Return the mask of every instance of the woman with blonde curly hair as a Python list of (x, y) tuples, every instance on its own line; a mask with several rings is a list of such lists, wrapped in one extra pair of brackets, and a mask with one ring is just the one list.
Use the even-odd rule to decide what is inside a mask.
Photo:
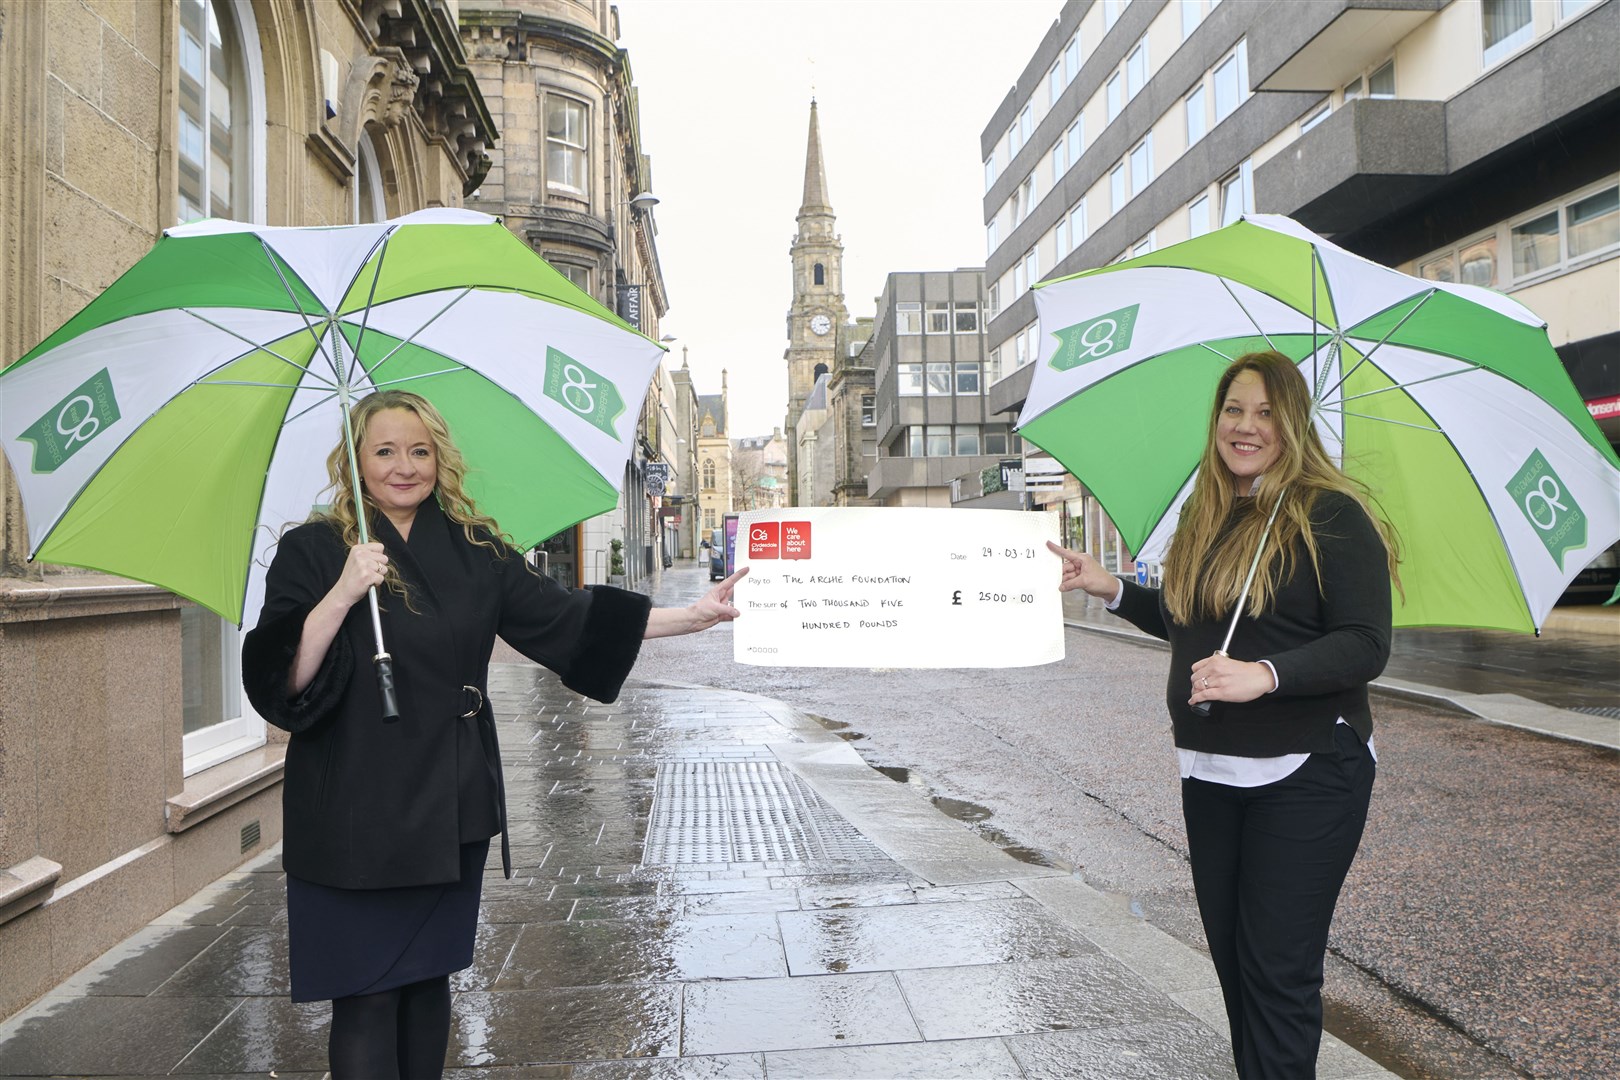
[[(731, 600), (735, 574), (686, 609), (654, 609), (645, 596), (604, 586), (572, 591), (533, 571), (464, 491), (465, 464), (436, 408), (416, 394), (387, 390), (370, 395), (350, 410), (361, 485), (355, 490), (342, 440), (329, 456), (332, 508), (282, 536), (268, 574), (263, 612), (244, 642), (243, 679), (251, 702), (268, 721), (291, 732), (285, 766), (283, 827), (293, 1001), (333, 1000), (329, 1058), (336, 1079), (439, 1076), (447, 1049), (450, 1011), (449, 974), (471, 964), (483, 872), (491, 838), (500, 834), (503, 868), (511, 874), (500, 758), (486, 686), (496, 636), (556, 673), (568, 688), (602, 701), (614, 701), (645, 638), (692, 633), (739, 615)], [(374, 644), (369, 611), (360, 602), (372, 586), (384, 586), (380, 618), (395, 670), (399, 717), (387, 719), (368, 663)], [(372, 541), (360, 544), (359, 515), (364, 514)]]
[[(1111, 575), (1089, 556), (1050, 545), (1064, 559), (1062, 590), (1082, 589), (1134, 624), (1172, 645), (1167, 697), (1178, 755), (1192, 876), (1206, 935), (1225, 999), (1238, 1074), (1246, 1080), (1314, 1077), (1322, 1027), (1323, 962), (1333, 909), (1363, 832), (1375, 771), (1367, 684), (1381, 672), (1389, 654), (1397, 558), (1390, 530), (1370, 510), (1364, 492), (1331, 461), (1312, 423), (1311, 392), (1295, 363), (1276, 351), (1242, 355), (1225, 369), (1215, 393), (1203, 460), (1164, 561), (1162, 590), (1148, 589)], [(1223, 641), (1257, 551), (1259, 559), (1248, 600), (1224, 652)]]

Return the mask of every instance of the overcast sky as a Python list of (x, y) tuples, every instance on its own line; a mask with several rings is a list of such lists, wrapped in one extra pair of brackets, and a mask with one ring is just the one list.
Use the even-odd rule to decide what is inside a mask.
[(786, 314), (792, 299), (789, 251), (802, 192), (811, 87), (818, 103), (829, 196), (844, 246), (844, 295), (851, 317), (871, 314), (887, 273), (984, 265), (980, 134), (1063, 6), (1059, 0), (620, 0), (622, 38), (640, 94), (642, 149), (651, 156), (660, 259), (671, 306), (662, 331), (676, 336), (669, 362), (678, 369), (686, 345), (698, 393), (718, 393), (721, 368), (727, 369), (732, 437), (765, 434), (783, 422), (786, 408)]

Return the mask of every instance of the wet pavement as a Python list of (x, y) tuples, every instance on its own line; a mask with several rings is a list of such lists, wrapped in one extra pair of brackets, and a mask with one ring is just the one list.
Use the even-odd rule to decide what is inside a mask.
[[(1231, 1077), (1214, 971), (1170, 909), (1091, 885), (1077, 853), (1018, 843), (988, 827), (984, 805), (940, 794), (904, 765), (867, 766), (865, 733), (839, 717), (884, 712), (884, 672), (856, 673), (861, 708), (821, 707), (822, 719), (789, 706), (814, 676), (754, 669), (769, 696), (684, 684), (714, 677), (731, 642), (720, 633), (649, 646), (646, 674), (612, 707), (582, 701), (527, 662), (492, 668), (519, 877), (488, 873), (474, 967), (456, 975), (449, 1075), (511, 1077)], [(1541, 1056), (1517, 1056), (1531, 1075), (1583, 1075), (1594, 1020), (1616, 1012), (1613, 844), (1588, 844), (1592, 823), (1615, 826), (1613, 787), (1572, 790), (1566, 779), (1613, 772), (1614, 754), (1588, 747), (1579, 761), (1540, 735), (1507, 731), (1486, 745), (1474, 718), (1424, 707), (1433, 694), (1498, 721), (1528, 727), (1584, 716), (1598, 726), (1573, 737), (1604, 744), (1610, 718), (1547, 707), (1547, 699), (1598, 709), (1620, 702), (1613, 648), (1602, 639), (1528, 639), (1525, 657), (1441, 633), (1437, 641), (1401, 637), (1389, 688), (1410, 700), (1380, 710), (1380, 755), (1389, 759), (1369, 836), (1342, 905), (1329, 967), (1360, 966), (1471, 1037), (1531, 1044)], [(287, 1001), (284, 879), (274, 854), (214, 883), (0, 1026), (0, 1076), (322, 1076), (327, 1007)], [(1102, 866), (1115, 820), (1145, 830), (1169, 854), (1179, 825), (1116, 751), (1075, 740), (1044, 750), (1076, 777), (1100, 764), (1077, 805), (1095, 815), (1086, 853)], [(957, 721), (969, 687), (997, 682), (991, 673), (936, 673), (934, 728)], [(1319, 1064), (1323, 1080), (1393, 1075), (1330, 1035)], [(1449, 1075), (1524, 1075), (1466, 1045)], [(1095, 710), (1127, 713), (1143, 696), (1092, 680)], [(702, 572), (675, 573), (661, 603), (702, 590)], [(1476, 890), (1506, 890), (1519, 935)], [(1040, 719), (993, 685), (1009, 724)], [(1101, 634), (1090, 661), (1141, 651)], [(1459, 874), (1435, 860), (1437, 842), (1480, 872)], [(1010, 815), (996, 818), (1015, 837), (1041, 836), (1038, 826)], [(1040, 668), (1007, 679), (1053, 697)], [(1088, 713), (1069, 702), (1065, 720), (1093, 739)], [(1184, 891), (1185, 866), (1172, 853), (1160, 870)], [(1019, 733), (1004, 725), (983, 745), (1009, 745)], [(1363, 1027), (1384, 1026), (1376, 1005), (1360, 1007)], [(964, 723), (947, 734), (980, 756)], [(1422, 769), (1442, 773), (1443, 784), (1415, 784)], [(1038, 813), (1067, 812), (1061, 797)]]
[[(1017, 860), (942, 813), (917, 790), (869, 768), (850, 744), (811, 718), (767, 697), (688, 686), (637, 682), (611, 707), (580, 700), (532, 664), (497, 664), (490, 673), (508, 783), (516, 879), (488, 871), (474, 966), (455, 976), (449, 1075), (529, 1077), (1231, 1077), (1219, 991), (1206, 958), (1064, 870)], [(212, 884), (0, 1026), (0, 1076), (319, 1076), (324, 1072), (326, 1007), (288, 1002), (284, 876), (273, 853)], [(1322, 1053), (1322, 1076), (1343, 1079), (1390, 1075), (1330, 1036)]]

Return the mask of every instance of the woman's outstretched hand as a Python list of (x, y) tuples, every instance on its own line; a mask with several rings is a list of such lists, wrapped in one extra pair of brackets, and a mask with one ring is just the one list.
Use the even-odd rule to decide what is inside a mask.
[(1046, 547), (1061, 558), (1063, 563), (1063, 572), (1059, 588), (1062, 593), (1079, 589), (1106, 602), (1111, 602), (1119, 593), (1122, 587), (1119, 579), (1104, 569), (1098, 561), (1088, 554), (1064, 548), (1049, 540)]
[(745, 566), (710, 589), (702, 598), (685, 608), (654, 608), (650, 614), (644, 638), (648, 639), (693, 633), (705, 630), (721, 622), (729, 622), (739, 617), (741, 613), (733, 604), (733, 596), (736, 584), (749, 572)]

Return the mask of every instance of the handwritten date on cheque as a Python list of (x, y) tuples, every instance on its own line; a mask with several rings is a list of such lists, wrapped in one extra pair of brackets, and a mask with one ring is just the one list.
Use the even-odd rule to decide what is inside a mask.
[(1060, 595), (1061, 562), (1044, 544), (1059, 537), (1056, 514), (998, 510), (825, 507), (762, 511), (743, 514), (738, 525), (736, 563), (751, 570), (737, 587), (735, 601), (744, 616), (733, 623), (735, 660), (740, 663), (777, 666), (949, 668), (1034, 666), (1061, 660), (1065, 654)]

